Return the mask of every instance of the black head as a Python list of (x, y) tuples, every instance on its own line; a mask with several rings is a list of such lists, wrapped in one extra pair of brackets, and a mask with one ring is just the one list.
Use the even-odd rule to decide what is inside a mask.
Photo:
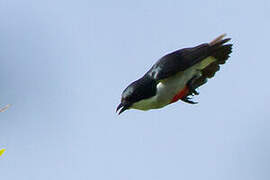
[(132, 104), (141, 100), (149, 98), (155, 95), (156, 93), (156, 81), (147, 76), (145, 76), (140, 79), (132, 83), (123, 91), (122, 95), (121, 102), (118, 106), (116, 110), (117, 111), (121, 108), (122, 108), (119, 112), (119, 114), (132, 107)]

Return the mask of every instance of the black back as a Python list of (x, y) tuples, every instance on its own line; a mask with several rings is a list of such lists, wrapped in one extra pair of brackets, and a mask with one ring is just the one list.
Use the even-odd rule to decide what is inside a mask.
[(153, 65), (151, 69), (145, 74), (147, 74), (151, 77), (157, 81), (160, 80), (167, 78), (177, 73), (178, 72), (183, 71), (200, 61), (209, 56), (209, 48), (210, 48), (209, 44), (205, 44), (207, 43), (191, 48), (187, 48), (175, 51), (171, 53), (166, 55), (163, 57)]

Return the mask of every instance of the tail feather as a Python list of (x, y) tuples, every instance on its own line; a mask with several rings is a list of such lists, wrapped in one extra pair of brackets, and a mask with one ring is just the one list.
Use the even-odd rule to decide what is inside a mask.
[(207, 82), (208, 78), (212, 78), (215, 74), (220, 69), (220, 65), (224, 64), (229, 57), (231, 52), (232, 52), (232, 44), (224, 44), (231, 40), (230, 38), (223, 39), (226, 35), (227, 34), (223, 34), (218, 37), (209, 43), (209, 49), (207, 57), (211, 57), (215, 59), (213, 62), (205, 66), (201, 71), (201, 76), (193, 82), (192, 83), (192, 91), (191, 91), (184, 97), (181, 100), (188, 103), (195, 104), (194, 102), (190, 100), (190, 95), (196, 95), (196, 88), (200, 87), (201, 86)]
[(226, 35), (226, 33), (225, 33), (221, 35), (216, 38), (209, 43), (210, 46), (212, 46), (217, 43), (221, 41)]
[(210, 47), (210, 52), (211, 50), (210, 56), (214, 57), (217, 60), (210, 64), (202, 70), (202, 76), (195, 81), (194, 83), (194, 87), (196, 87), (196, 88), (206, 83), (208, 78), (212, 78), (219, 69), (221, 64), (225, 64), (226, 60), (230, 57), (230, 53), (232, 52), (232, 44), (224, 44), (231, 40), (230, 38), (222, 39), (224, 38), (226, 34), (223, 34), (215, 39), (209, 43)]

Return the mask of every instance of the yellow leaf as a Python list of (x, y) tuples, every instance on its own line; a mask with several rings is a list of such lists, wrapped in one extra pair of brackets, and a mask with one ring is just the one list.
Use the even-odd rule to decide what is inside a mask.
[(5, 149), (0, 149), (0, 156), (7, 150)]

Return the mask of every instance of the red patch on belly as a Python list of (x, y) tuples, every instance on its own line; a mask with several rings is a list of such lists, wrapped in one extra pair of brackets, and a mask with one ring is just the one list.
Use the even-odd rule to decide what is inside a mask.
[(187, 86), (186, 86), (178, 92), (172, 99), (170, 103), (173, 103), (186, 96), (189, 90)]

